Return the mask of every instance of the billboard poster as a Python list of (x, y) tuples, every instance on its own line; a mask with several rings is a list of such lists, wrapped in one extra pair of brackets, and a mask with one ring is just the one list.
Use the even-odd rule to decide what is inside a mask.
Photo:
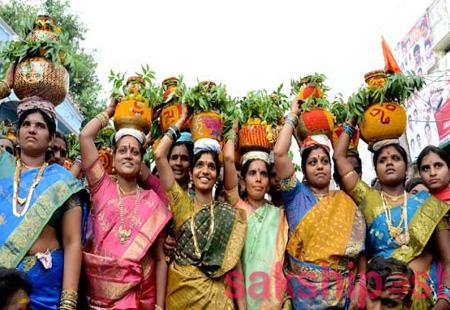
[(426, 75), (436, 63), (436, 58), (433, 53), (432, 49), (433, 45), (431, 28), (429, 24), (428, 14), (424, 14), (416, 23), (404, 38), (399, 42), (394, 50), (395, 55), (401, 69), (404, 72), (412, 70), (417, 74), (421, 76)]

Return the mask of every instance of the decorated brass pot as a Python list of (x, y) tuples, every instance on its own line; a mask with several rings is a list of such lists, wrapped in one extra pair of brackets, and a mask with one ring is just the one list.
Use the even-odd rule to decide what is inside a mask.
[(67, 94), (69, 87), (69, 75), (66, 69), (61, 65), (52, 63), (51, 61), (41, 57), (32, 57), (24, 60), (17, 65), (14, 75), (14, 83), (13, 87), (15, 93), (19, 99), (26, 98), (24, 97), (38, 96), (51, 102), (56, 106), (64, 100)]
[(37, 17), (32, 30), (30, 34), (28, 35), (28, 39), (34, 42), (43, 41), (54, 41), (54, 42), (58, 41), (58, 38), (61, 31), (56, 22), (51, 16), (41, 15)]

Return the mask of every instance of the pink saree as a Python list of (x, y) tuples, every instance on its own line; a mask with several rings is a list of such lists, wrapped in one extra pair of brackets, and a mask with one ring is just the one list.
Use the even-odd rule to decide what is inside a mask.
[[(172, 216), (168, 209), (154, 191), (145, 189), (140, 192), (137, 209), (135, 209), (136, 201), (135, 194), (123, 195), (124, 225), (125, 229), (132, 229), (129, 239), (124, 242), (120, 242), (118, 230), (120, 221), (118, 195), (115, 181), (101, 170), (97, 162), (88, 173), (88, 181), (99, 180), (91, 186), (93, 231), (93, 238), (88, 250), (83, 252), (83, 261), (88, 283), (88, 300), (90, 309), (153, 309), (156, 297), (155, 274), (155, 262), (149, 253), (149, 249)], [(102, 175), (99, 179), (96, 175)]]

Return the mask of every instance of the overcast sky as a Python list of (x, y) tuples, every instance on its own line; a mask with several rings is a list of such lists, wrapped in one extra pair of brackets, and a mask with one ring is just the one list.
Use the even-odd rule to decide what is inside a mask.
[(244, 95), (247, 90), (262, 88), (274, 89), (281, 83), (285, 83), (287, 93), (290, 79), (314, 72), (320, 72), (329, 76), (329, 83), (335, 93), (340, 92), (347, 96), (362, 84), (364, 73), (382, 67), (381, 35), (385, 36), (392, 49), (430, 5), (432, 0), (382, 0), (372, 1), (356, 0), (342, 1), (262, 0), (257, 1), (235, 0), (204, 0), (138, 1), (72, 0), (72, 7), (89, 29), (85, 43), (86, 48), (95, 49), (99, 66), (98, 75), (108, 91), (107, 76), (110, 69), (132, 72), (138, 69), (140, 65), (148, 63), (156, 72), (159, 80), (172, 75), (185, 74), (188, 83), (194, 84), (197, 79), (209, 79), (226, 84), (230, 93), (236, 96)]

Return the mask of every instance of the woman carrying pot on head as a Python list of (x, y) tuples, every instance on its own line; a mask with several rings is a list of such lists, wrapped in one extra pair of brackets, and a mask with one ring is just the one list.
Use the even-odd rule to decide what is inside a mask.
[(93, 233), (92, 247), (82, 254), (88, 283), (88, 301), (90, 306), (99, 309), (149, 309), (164, 307), (166, 288), (167, 266), (165, 262), (163, 250), (164, 236), (163, 229), (172, 216), (155, 191), (147, 168), (144, 189), (139, 186), (139, 177), (143, 162), (145, 136), (143, 132), (132, 128), (123, 128), (117, 131), (114, 137), (113, 164), (117, 174), (115, 179), (108, 175), (100, 162), (94, 140), (100, 129), (108, 124), (109, 119), (115, 112), (116, 102), (112, 101), (109, 107), (90, 121), (82, 130), (80, 136), (80, 145), (83, 169), (88, 181), (92, 199)]
[(245, 284), (245, 293), (247, 309), (281, 309), (287, 296), (285, 288), (285, 278), (283, 274), (284, 257), (288, 234), (288, 227), (283, 208), (276, 207), (266, 200), (265, 196), (270, 185), (269, 178), (269, 154), (261, 151), (251, 151), (244, 154), (241, 159), (241, 172), (245, 183), (246, 197), (245, 201), (239, 197), (238, 188), (238, 178), (235, 163), (235, 145), (237, 137), (238, 124), (236, 121), (229, 134), (224, 150), (224, 185), (228, 202), (236, 208), (244, 210), (247, 216), (247, 234), (244, 249), (241, 256), (241, 260)]
[(445, 202), (450, 203), (450, 190), (449, 186), (450, 180), (450, 159), (447, 152), (435, 146), (430, 145), (423, 149), (417, 158), (417, 165), (419, 172), (424, 184), (429, 190), (433, 196)]
[(314, 309), (343, 308), (348, 300), (349, 295), (348, 288), (350, 273), (354, 271), (357, 259), (364, 247), (365, 231), (365, 223), (364, 218), (351, 198), (341, 191), (329, 191), (332, 172), (331, 167), (331, 160), (328, 147), (315, 136), (306, 138), (303, 142), (303, 147), (301, 151), (301, 164), (305, 182), (300, 182), (296, 177), (293, 165), (288, 155), (293, 133), (297, 126), (299, 109), (297, 99), (293, 99), (291, 106), (291, 110), (274, 148), (275, 165), (285, 203), (285, 208), (289, 229), (289, 239), (286, 250), (287, 254), (287, 276), (294, 309)]
[(192, 179), (196, 196), (191, 197), (178, 183), (168, 161), (167, 156), (172, 143), (177, 140), (180, 134), (179, 130), (187, 117), (187, 108), (183, 106), (182, 117), (166, 132), (156, 150), (155, 155), (156, 163), (162, 184), (167, 193), (169, 200), (169, 205), (173, 213), (177, 242), (174, 261), (170, 264), (168, 278), (168, 287), (166, 304), (168, 309), (234, 309), (234, 302), (225, 284), (225, 275), (238, 264), (245, 238), (246, 228), (246, 222), (245, 213), (241, 210), (235, 209), (225, 203), (221, 203), (213, 200), (213, 188), (219, 176), (219, 165), (218, 154), (220, 150), (219, 142), (207, 138), (196, 141), (194, 145), (194, 156), (192, 170)]
[(82, 184), (68, 171), (60, 165), (47, 163), (51, 158), (51, 148), (56, 128), (55, 119), (56, 115), (54, 105), (38, 97), (30, 97), (20, 101), (17, 109), (18, 117), (18, 131), (19, 159), (14, 158), (7, 152), (0, 149), (0, 205), (2, 210), (0, 214), (0, 267), (16, 268), (25, 272), (28, 280), (32, 284), (31, 307), (35, 309), (76, 309), (78, 284), (81, 264), (81, 223), (82, 211), (80, 198), (77, 193), (83, 189)]
[(189, 191), (189, 193), (192, 194), (189, 190), (190, 174), (191, 165), (193, 158), (193, 145), (192, 136), (190, 132), (181, 132), (180, 136), (174, 144), (170, 147), (168, 158), (169, 164), (173, 172), (175, 179), (180, 186), (184, 191)]
[[(443, 219), (450, 207), (424, 191), (408, 197), (405, 187), (407, 164), (407, 155), (396, 139), (379, 141), (374, 144), (372, 148), (374, 152), (373, 161), (377, 177), (380, 183), (381, 191), (371, 188), (361, 180), (348, 161), (346, 155), (349, 142), (355, 130), (352, 124), (347, 123), (343, 133), (340, 137), (334, 153), (337, 171), (341, 177), (343, 189), (357, 202), (365, 216), (368, 227), (368, 255), (373, 256), (393, 257), (408, 264), (416, 273), (416, 291), (414, 295), (412, 309), (446, 309), (450, 309), (449, 299), (450, 295), (450, 233), (447, 229), (446, 223)], [(435, 244), (435, 251), (443, 264), (438, 269), (438, 278), (442, 279), (442, 284), (432, 280), (436, 265), (432, 264), (433, 260), (433, 255), (430, 250), (431, 244)], [(439, 288), (438, 293), (434, 290)]]

